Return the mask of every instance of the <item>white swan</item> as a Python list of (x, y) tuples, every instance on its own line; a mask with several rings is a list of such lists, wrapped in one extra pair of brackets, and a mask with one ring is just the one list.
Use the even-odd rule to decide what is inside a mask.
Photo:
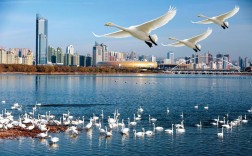
[(112, 132), (108, 131), (107, 132), (107, 127), (105, 125), (105, 133), (106, 137), (111, 137), (112, 136)]
[(165, 132), (171, 134), (173, 134), (173, 125), (175, 124), (172, 124), (172, 129), (166, 129)]
[(242, 123), (248, 123), (248, 121), (246, 117), (246, 113), (243, 120), (242, 118)]
[(201, 128), (202, 126), (201, 120), (200, 123), (195, 125), (197, 127)]
[(134, 121), (130, 122), (130, 118), (128, 118), (128, 123), (133, 126), (135, 126), (137, 123)]
[(224, 133), (223, 132), (223, 126), (222, 128), (222, 132), (221, 133), (217, 133), (217, 136), (223, 138)]
[(198, 104), (193, 107), (196, 109), (198, 109)]
[(198, 17), (206, 18), (206, 19), (201, 21), (195, 22), (191, 21), (192, 23), (201, 24), (209, 24), (214, 23), (221, 26), (224, 29), (228, 28), (229, 24), (226, 20), (225, 22), (226, 19), (230, 18), (236, 14), (239, 10), (239, 7), (238, 6), (234, 6), (236, 7), (232, 10), (226, 13), (219, 15), (220, 16), (209, 17), (202, 15), (198, 15)]
[(148, 136), (151, 136), (155, 133), (153, 131), (149, 130), (148, 130), (144, 133)]
[(156, 41), (157, 43), (158, 38), (156, 34), (152, 35), (149, 34), (151, 31), (163, 26), (169, 22), (176, 14), (176, 8), (172, 7), (170, 7), (169, 11), (165, 14), (162, 16), (152, 20), (139, 25), (133, 26), (126, 28), (116, 25), (110, 22), (106, 23), (105, 26), (109, 26), (118, 28), (120, 31), (115, 32), (103, 35), (97, 35), (94, 33), (93, 32), (94, 36), (99, 37), (120, 38), (124, 38), (127, 37), (132, 36), (140, 40), (142, 40), (150, 47), (152, 47), (152, 44), (157, 45)]
[(136, 138), (136, 136), (139, 137), (144, 137), (145, 134), (144, 129), (145, 128), (142, 128), (142, 132), (136, 132), (135, 128), (133, 131)]
[(168, 115), (170, 111), (169, 108), (168, 106), (166, 112), (167, 110), (167, 113)]
[(182, 119), (181, 124), (175, 124), (176, 130), (176, 132), (180, 133), (184, 133), (185, 132), (184, 123), (183, 124), (184, 121)]
[(138, 112), (142, 113), (144, 111), (142, 107), (141, 106), (138, 108)]
[(177, 47), (186, 46), (193, 49), (196, 52), (201, 51), (201, 45), (197, 43), (205, 39), (212, 33), (212, 29), (210, 28), (208, 28), (207, 31), (199, 35), (188, 39), (180, 40), (177, 39), (173, 37), (169, 37), (170, 40), (174, 40), (178, 42), (176, 42), (171, 44), (166, 45), (162, 44), (164, 46), (170, 46)]
[(90, 118), (90, 121), (85, 127), (86, 130), (89, 130), (92, 126), (92, 121), (91, 123), (92, 120)]
[(48, 128), (46, 132), (40, 133), (37, 135), (37, 137), (42, 138), (44, 138), (48, 136), (48, 131), (51, 129)]
[(150, 114), (149, 117), (149, 122), (156, 122), (158, 120), (155, 118), (151, 118)]
[(208, 104), (203, 108), (207, 110), (208, 110), (209, 106), (208, 108)]
[(155, 127), (155, 123), (153, 123), (153, 131), (157, 130), (158, 131), (163, 131), (163, 127), (157, 126), (159, 127)]
[(246, 110), (250, 113), (252, 113), (252, 107), (249, 109), (251, 110)]
[(54, 144), (58, 142), (60, 140), (58, 139), (60, 138), (56, 137), (49, 136), (50, 140), (50, 143)]
[(124, 125), (121, 130), (121, 134), (125, 134), (126, 136), (128, 134), (130, 129), (125, 127)]

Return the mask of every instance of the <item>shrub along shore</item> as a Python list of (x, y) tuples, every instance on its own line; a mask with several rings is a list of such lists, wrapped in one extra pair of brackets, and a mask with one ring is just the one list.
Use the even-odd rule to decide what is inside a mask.
[[(104, 73), (139, 73), (144, 71), (139, 68), (121, 68), (101, 67), (87, 67), (67, 66), (62, 66), (42, 65), (29, 65), (11, 64), (0, 64), (0, 73), (14, 73), (14, 74), (18, 73), (33, 74), (85, 74)], [(149, 70), (144, 72), (152, 73), (157, 72), (153, 70)]]

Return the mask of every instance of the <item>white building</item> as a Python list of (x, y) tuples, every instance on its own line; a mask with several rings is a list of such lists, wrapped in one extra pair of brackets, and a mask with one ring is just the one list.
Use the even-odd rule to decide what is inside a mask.
[(67, 45), (66, 52), (68, 54), (69, 54), (73, 55), (74, 53), (74, 49), (73, 45), (69, 45), (68, 47)]

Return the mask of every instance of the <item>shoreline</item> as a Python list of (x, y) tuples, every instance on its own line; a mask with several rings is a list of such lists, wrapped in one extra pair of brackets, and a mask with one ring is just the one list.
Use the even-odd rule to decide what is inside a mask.
[(47, 72), (49, 73), (45, 72), (0, 72), (0, 75), (106, 75), (121, 74), (125, 75), (132, 74), (154, 74), (177, 75), (206, 75), (225, 76), (223, 75), (230, 76), (252, 76), (252, 72), (247, 73), (249, 72), (243, 73), (244, 72), (239, 73), (227, 74), (219, 73), (221, 74), (200, 74), (196, 73), (192, 74), (176, 74), (169, 72), (151, 72), (146, 71), (142, 72), (113, 72), (109, 73), (105, 72)]

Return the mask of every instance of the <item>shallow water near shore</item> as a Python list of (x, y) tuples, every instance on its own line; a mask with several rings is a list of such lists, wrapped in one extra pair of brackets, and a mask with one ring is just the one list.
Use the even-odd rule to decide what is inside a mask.
[[(117, 108), (120, 114), (119, 119), (124, 119), (124, 122), (128, 128), (128, 118), (133, 119), (133, 114), (137, 114), (137, 110), (140, 106), (144, 109), (141, 120), (137, 122), (137, 126), (130, 126), (130, 132), (128, 136), (122, 136), (120, 133), (120, 128), (114, 128), (112, 132), (112, 137), (107, 138), (99, 134), (99, 129), (95, 127), (88, 131), (82, 129), (77, 137), (70, 137), (66, 132), (54, 133), (49, 134), (60, 138), (59, 143), (51, 145), (48, 139), (28, 138), (21, 137), (14, 139), (0, 139), (1, 155), (68, 155), (72, 154), (79, 155), (249, 155), (252, 151), (251, 140), (252, 142), (252, 114), (247, 111), (252, 107), (252, 76), (184, 75), (151, 74), (103, 75), (0, 75), (0, 101), (5, 100), (6, 104), (0, 104), (0, 110), (12, 111), (15, 121), (20, 114), (31, 112), (36, 102), (41, 103), (41, 106), (37, 107), (35, 114), (45, 114), (49, 111), (59, 120), (63, 113), (71, 112), (75, 119), (79, 117), (85, 116), (85, 126), (93, 115), (100, 116), (102, 109), (104, 113), (104, 118), (102, 121), (102, 128), (109, 125), (107, 123), (108, 116), (113, 117), (113, 114)], [(133, 133), (134, 128), (138, 133), (143, 128), (146, 130), (153, 130), (153, 125), (149, 121), (149, 113), (152, 117), (157, 118), (156, 126), (161, 126), (165, 129), (171, 129), (171, 124), (180, 124), (182, 111), (184, 115), (184, 121), (186, 132), (181, 134), (174, 132), (173, 135), (162, 132), (157, 132), (151, 137), (146, 136), (142, 138), (135, 137)], [(222, 121), (224, 116), (230, 121), (235, 120), (241, 114), (244, 118), (245, 113), (249, 123), (244, 123), (231, 129), (224, 129), (224, 138), (218, 138), (216, 133), (221, 132), (221, 128), (212, 125), (213, 120), (219, 116)], [(9, 109), (16, 101), (23, 106), (22, 111), (14, 110)], [(202, 128), (198, 128), (194, 126), (202, 121)], [(208, 104), (209, 110), (203, 109)], [(198, 109), (193, 108), (198, 104)], [(167, 106), (169, 110), (167, 114)]]

